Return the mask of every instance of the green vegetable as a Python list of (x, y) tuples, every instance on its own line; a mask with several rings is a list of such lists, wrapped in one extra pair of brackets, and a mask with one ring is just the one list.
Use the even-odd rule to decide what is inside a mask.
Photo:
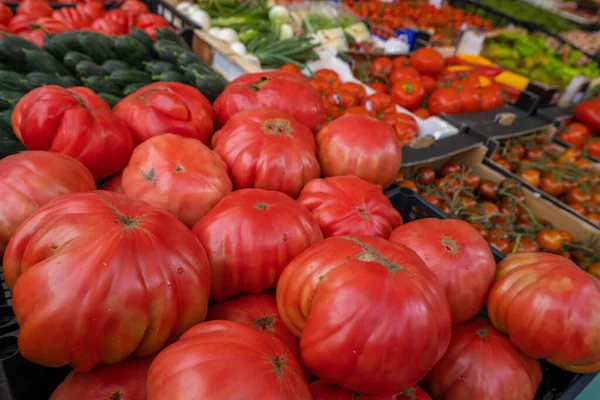
[(177, 61), (179, 66), (181, 67), (185, 67), (185, 66), (193, 63), (197, 63), (199, 59), (194, 53), (190, 52), (183, 52), (178, 55), (178, 59)]
[(320, 30), (332, 29), (337, 27), (330, 19), (323, 15), (317, 14), (312, 14), (305, 17), (302, 21), (302, 25), (305, 32), (316, 32)]
[(64, 57), (63, 62), (66, 67), (73, 71), (75, 70), (75, 68), (79, 62), (83, 61), (87, 61), (92, 62), (92, 58), (85, 54), (75, 51), (69, 51)]
[(85, 61), (81, 61), (77, 64), (75, 69), (78, 77), (82, 78), (86, 78), (92, 76), (104, 76), (107, 74), (104, 68), (100, 66), (92, 61), (88, 61), (84, 60)]
[(143, 62), (151, 60), (151, 55), (140, 42), (129, 36), (121, 36), (115, 40), (115, 49), (117, 54), (120, 59), (134, 66), (139, 66), (143, 65)]
[(179, 55), (187, 51), (170, 41), (164, 40), (159, 40), (154, 43), (154, 51), (161, 60), (176, 64), (178, 60)]
[(12, 71), (14, 70), (12, 66), (8, 65), (9, 64), (0, 63), (0, 70), (7, 71)]
[[(54, 56), (58, 60), (63, 60), (66, 55), (70, 50), (66, 45), (58, 41), (54, 41), (49, 39), (47, 40), (45, 39), (43, 48), (49, 53)], [(48, 34), (46, 38), (51, 38)]]
[(154, 40), (143, 31), (138, 28), (133, 28), (130, 32), (129, 36), (133, 38), (142, 44), (150, 55), (151, 53), (152, 55), (153, 49)]
[(5, 91), (1, 90), (0, 93), (0, 112), (5, 110), (14, 108), (19, 100), (23, 97), (25, 93), (21, 92), (9, 91)]
[(0, 41), (0, 60), (22, 69), (24, 64), (26, 63), (26, 57), (25, 50), (35, 51), (34, 50), (40, 51), (39, 47), (28, 41), (18, 36), (10, 34), (5, 34), (4, 36)]
[(213, 71), (211, 73), (207, 73), (201, 64), (190, 64), (185, 69), (185, 76), (192, 86), (196, 87), (211, 103), (220, 95), (227, 85), (227, 80), (223, 77)]
[(91, 76), (83, 79), (85, 86), (98, 93), (101, 92), (111, 94), (118, 97), (121, 97), (123, 93), (118, 85), (116, 84), (108, 77)]
[(110, 74), (111, 73), (117, 70), (126, 69), (131, 69), (132, 67), (131, 65), (123, 61), (119, 60), (106, 60), (102, 65), (102, 66), (106, 72)]
[(118, 97), (114, 95), (108, 93), (104, 93), (100, 92), (101, 93), (97, 93), (99, 97), (101, 97), (111, 108), (115, 106), (121, 99)]
[(124, 87), (123, 92), (125, 96), (126, 96), (146, 86), (146, 85), (147, 84), (138, 82), (136, 83), (131, 83)]
[(178, 68), (176, 66), (170, 63), (163, 61), (157, 60), (153, 60), (145, 63), (145, 71), (151, 75), (158, 75), (164, 72), (170, 71), (174, 71)]
[(31, 72), (26, 75), (27, 82), (31, 88), (35, 88), (48, 85), (52, 85), (63, 86), (63, 81), (57, 76), (46, 73), (40, 72), (34, 71), (36, 72)]
[(185, 75), (175, 71), (168, 71), (161, 73), (162, 74), (152, 76), (152, 79), (156, 81), (173, 82), (178, 82), (186, 84), (189, 84), (189, 82)]
[(81, 48), (80, 51), (90, 56), (96, 63), (101, 64), (106, 60), (118, 58), (114, 49), (114, 39), (99, 33), (87, 31), (80, 31), (78, 41)]
[(162, 27), (156, 29), (157, 40), (165, 40), (170, 41), (176, 44), (185, 49), (191, 50), (191, 48), (183, 38), (175, 33), (168, 28)]
[(16, 137), (12, 129), (11, 119), (12, 115), (13, 109), (8, 109), (0, 112), (0, 158), (6, 156), (27, 150), (24, 146)]
[(5, 90), (21, 92), (27, 92), (32, 89), (29, 85), (25, 76), (16, 72), (8, 71), (0, 71), (0, 90)]
[(42, 72), (51, 74), (64, 75), (69, 75), (69, 72), (62, 63), (49, 53), (43, 50), (25, 50), (27, 69), (30, 71)]
[(532, 21), (546, 30), (551, 33), (558, 34), (565, 32), (579, 29), (578, 26), (555, 13), (551, 11), (531, 5), (519, 0), (481, 0), (481, 4), (492, 8), (504, 14), (522, 21)]
[(50, 42), (55, 42), (51, 44), (51, 46), (62, 45), (69, 49), (71, 51), (82, 51), (81, 46), (79, 42), (79, 35), (82, 31), (72, 31), (63, 33), (51, 36), (47, 36), (44, 40), (45, 47)]
[(67, 88), (71, 87), (80, 86), (82, 85), (81, 81), (75, 77), (70, 75), (66, 75), (68, 76), (64, 76), (60, 77), (61, 82), (63, 87)]
[(138, 70), (132, 69), (126, 70), (119, 70), (115, 71), (110, 74), (110, 79), (119, 86), (124, 87), (130, 84), (136, 83), (143, 84), (148, 84), (152, 82), (151, 76), (144, 72)]

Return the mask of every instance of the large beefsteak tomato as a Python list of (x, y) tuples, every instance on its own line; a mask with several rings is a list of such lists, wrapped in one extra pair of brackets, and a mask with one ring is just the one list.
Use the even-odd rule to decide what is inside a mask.
[(324, 237), (350, 235), (363, 235), (378, 236), (387, 239), (394, 228), (402, 225), (402, 219), (399, 213), (391, 204), (389, 199), (384, 195), (381, 187), (367, 182), (355, 176), (349, 175), (319, 179), (309, 181), (302, 191), (298, 201), (309, 209), (321, 228)]
[(210, 262), (212, 278), (210, 297), (211, 301), (223, 301), (241, 292), (258, 293), (264, 290), (276, 287), (278, 279), (286, 265), (297, 255), (323, 238), (319, 226), (312, 216), (310, 211), (283, 193), (258, 189), (242, 189), (226, 196), (206, 215), (197, 222), (193, 230), (206, 250)]
[(542, 374), (539, 361), (525, 355), (514, 346), (507, 337), (498, 332), (486, 319), (479, 318), (453, 326), (451, 343), (443, 357), (428, 374), (424, 381), (425, 387), (433, 398), (446, 400), (487, 399), (491, 400), (534, 399), (536, 391), (541, 382)]
[(0, 256), (2, 256), (10, 238), (21, 223), (41, 206), (53, 199), (67, 193), (92, 191), (96, 189), (95, 181), (89, 170), (78, 161), (68, 156), (56, 153), (40, 151), (32, 151), (15, 154), (0, 160)]
[(195, 326), (184, 333), (180, 339), (157, 355), (149, 370), (148, 379), (148, 400), (233, 399), (293, 400), (309, 400), (311, 396), (300, 366), (284, 343), (274, 335), (231, 321), (210, 321)]
[(402, 156), (402, 149), (394, 131), (391, 127), (384, 123), (372, 118), (360, 115), (345, 115), (328, 124), (317, 135), (318, 158), (321, 165), (324, 176), (356, 175), (368, 182), (381, 185), (386, 188), (393, 183), (400, 167)]
[(107, 180), (100, 186), (100, 190), (105, 190), (118, 193), (123, 193), (122, 182), (122, 172), (118, 172), (120, 173), (114, 175)]
[(152, 137), (166, 133), (171, 133), (200, 140), (205, 144), (209, 145), (213, 129), (214, 112), (210, 104), (200, 91), (191, 86), (175, 82), (156, 82), (140, 89), (121, 100), (113, 109), (115, 115), (125, 121), (129, 127), (136, 143), (140, 143)]
[(46, 150), (68, 155), (82, 162), (90, 171), (95, 179), (102, 179), (119, 171), (125, 167), (133, 151), (133, 141), (128, 127), (112, 113), (108, 104), (92, 91), (84, 87), (76, 87), (65, 89), (58, 86), (50, 85), (32, 90), (19, 101), (12, 114), (12, 127), (18, 139), (30, 150)]
[(313, 134), (307, 127), (299, 123), (287, 112), (274, 109), (257, 109), (241, 112), (231, 117), (224, 127), (215, 133), (212, 140), (213, 149), (225, 162), (236, 189), (247, 188), (256, 188), (279, 191), (296, 198), (307, 181), (320, 177), (320, 167), (316, 157), (316, 146)]
[(279, 281), (276, 294), (280, 316), (291, 331), (300, 337), (302, 364), (316, 375), (345, 389), (363, 393), (393, 394), (414, 386), (443, 355), (450, 341), (451, 326), (450, 309), (443, 289), (436, 277), (415, 252), (404, 246), (381, 238), (364, 236), (346, 237), (327, 238), (296, 257), (285, 269)]
[(565, 370), (581, 373), (600, 371), (600, 317), (600, 281), (579, 268), (567, 258), (557, 255), (545, 253), (522, 253), (509, 256), (497, 265), (496, 280), (489, 292), (486, 303), (489, 317), (496, 328), (509, 335), (511, 341), (524, 353), (535, 358), (543, 358)]
[(422, 389), (416, 385), (399, 393), (390, 395), (365, 394), (353, 392), (343, 389), (336, 385), (322, 380), (317, 380), (308, 385), (314, 400), (397, 400), (431, 400), (431, 397)]
[(316, 89), (302, 76), (296, 73), (280, 71), (244, 74), (228, 84), (224, 90), (214, 103), (218, 127), (222, 127), (230, 117), (241, 111), (265, 107), (278, 109), (289, 112), (297, 121), (307, 126), (316, 133), (325, 121), (325, 114), (321, 98)]
[(18, 340), (20, 352), (26, 358), (43, 366), (54, 367), (70, 364), (78, 371), (87, 372), (98, 364), (119, 362), (132, 355), (143, 356), (154, 354), (169, 341), (176, 339), (188, 328), (204, 320), (207, 309), (210, 283), (210, 267), (203, 248), (191, 232), (169, 213), (120, 194), (103, 191), (63, 195), (41, 207), (18, 228), (6, 248), (3, 269), (6, 282), (13, 295), (13, 306), (20, 329)]
[(232, 191), (232, 183), (227, 173), (227, 166), (218, 155), (198, 140), (171, 134), (166, 134), (153, 137), (138, 146), (134, 151), (128, 166), (122, 171), (122, 192), (130, 197), (143, 200), (154, 206), (168, 211), (190, 228), (225, 196)]
[(434, 218), (426, 218), (410, 222), (394, 230), (390, 237), (390, 241), (400, 243), (414, 250), (437, 276), (444, 287), (450, 305), (453, 325), (473, 318), (479, 312), (483, 305), (488, 291), (493, 282), (496, 266), (493, 255), (486, 241), (475, 228), (465, 221), (453, 219), (441, 220)]
[(133, 400), (147, 400), (146, 388), (148, 371), (154, 357), (137, 358), (133, 357), (113, 365), (101, 365), (86, 373), (72, 371), (67, 377), (56, 389), (51, 396), (49, 400), (72, 400), (76, 399), (95, 400), (118, 400), (122, 399)]

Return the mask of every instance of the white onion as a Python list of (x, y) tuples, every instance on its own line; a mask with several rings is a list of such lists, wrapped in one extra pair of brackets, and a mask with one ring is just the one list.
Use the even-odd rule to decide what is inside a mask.
[(246, 55), (247, 52), (246, 47), (242, 42), (238, 41), (237, 41), (230, 44), (231, 49), (236, 53), (240, 55)]
[(183, 1), (175, 6), (176, 10), (184, 14), (187, 14), (189, 8), (193, 6), (193, 5), (191, 2), (187, 1)]
[(285, 23), (281, 25), (280, 30), (280, 34), (279, 39), (282, 40), (288, 39), (292, 37), (293, 37), (294, 33), (293, 28), (291, 25)]
[(213, 36), (215, 37), (219, 37), (218, 36), (221, 31), (221, 28), (217, 27), (213, 27), (209, 29), (208, 33)]
[(211, 20), (209, 15), (206, 11), (202, 10), (197, 10), (195, 11), (189, 15), (189, 19), (193, 22), (198, 25), (204, 30), (209, 30), (211, 27)]
[(220, 39), (228, 43), (232, 43), (237, 41), (239, 40), (237, 32), (234, 29), (230, 28), (223, 28), (219, 33), (217, 36)]
[(269, 9), (268, 17), (270, 21), (286, 22), (289, 20), (290, 16), (288, 9), (284, 6), (280, 5), (275, 5)]

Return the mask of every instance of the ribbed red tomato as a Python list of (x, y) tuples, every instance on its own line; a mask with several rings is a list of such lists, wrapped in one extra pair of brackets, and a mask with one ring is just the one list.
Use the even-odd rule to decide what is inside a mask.
[(222, 301), (242, 292), (251, 293), (259, 293), (266, 289), (275, 288), (282, 271), (294, 257), (323, 238), (319, 227), (308, 209), (283, 193), (258, 189), (242, 189), (228, 195), (193, 227), (193, 231), (205, 248), (211, 265), (212, 280), (210, 297), (211, 301)]
[(52, 7), (46, 2), (42, 0), (25, 0), (20, 2), (16, 10), (16, 14), (21, 15), (26, 15), (35, 19), (52, 15)]
[(67, 377), (56, 389), (51, 396), (49, 400), (72, 400), (76, 399), (95, 400), (117, 400), (121, 399), (134, 400), (147, 400), (147, 394), (146, 388), (148, 371), (154, 357), (137, 358), (133, 357), (116, 364), (110, 365), (101, 365), (86, 373), (72, 371)]
[(300, 366), (284, 343), (275, 336), (244, 325), (229, 321), (211, 321), (197, 325), (185, 332), (179, 340), (158, 354), (150, 368), (148, 376), (148, 400), (233, 399), (297, 400), (310, 400), (311, 396)]
[(230, 117), (241, 111), (265, 107), (278, 109), (289, 112), (297, 121), (306, 126), (315, 133), (320, 129), (325, 119), (325, 114), (320, 95), (314, 87), (303, 77), (296, 73), (280, 71), (244, 74), (228, 84), (226, 88), (214, 103), (218, 127), (222, 127)]
[(378, 236), (387, 239), (394, 228), (402, 225), (402, 218), (384, 194), (381, 187), (367, 182), (355, 176), (350, 175), (312, 180), (305, 186), (297, 200), (309, 209), (318, 223), (323, 233), (324, 237), (350, 235), (363, 235)]
[(445, 67), (445, 62), (441, 53), (434, 49), (430, 48), (420, 48), (412, 53), (410, 57), (410, 66), (416, 69), (421, 75), (435, 76), (441, 73)]
[(453, 219), (441, 220), (434, 218), (426, 218), (410, 222), (394, 230), (390, 237), (390, 241), (400, 243), (414, 250), (437, 276), (444, 287), (450, 305), (453, 325), (473, 318), (480, 310), (484, 303), (486, 295), (494, 279), (496, 264), (487, 242), (474, 227), (465, 221)]
[(543, 358), (565, 370), (581, 373), (600, 371), (600, 319), (590, 317), (600, 315), (600, 281), (579, 268), (570, 260), (561, 256), (545, 253), (522, 253), (509, 256), (497, 265), (496, 280), (489, 292), (486, 303), (489, 317), (494, 326), (502, 332), (507, 333), (513, 343), (526, 354), (535, 358)]
[(32, 151), (15, 154), (0, 160), (0, 197), (2, 204), (0, 211), (0, 256), (2, 256), (10, 238), (21, 223), (41, 206), (53, 199), (67, 193), (92, 191), (97, 188), (93, 177), (87, 168), (71, 157), (62, 154), (40, 151)]
[(308, 385), (314, 400), (399, 400), (431, 400), (431, 397), (422, 389), (416, 385), (399, 393), (390, 395), (364, 394), (345, 390), (334, 384), (320, 379)]
[(75, 7), (65, 7), (57, 9), (52, 12), (52, 18), (63, 23), (67, 26), (72, 30), (82, 29), (82, 28), (86, 27), (92, 23), (92, 18), (84, 12), (81, 11), (80, 4)]
[(65, 154), (75, 158), (84, 164), (96, 179), (102, 179), (119, 171), (126, 166), (133, 150), (133, 142), (130, 131), (124, 123), (113, 115), (108, 104), (88, 88), (80, 87), (65, 89), (58, 86), (50, 85), (32, 90), (19, 101), (12, 114), (12, 127), (18, 139), (30, 150), (45, 150)]
[(120, 173), (114, 175), (103, 183), (100, 187), (100, 190), (105, 190), (118, 193), (123, 193), (122, 182), (122, 172), (118, 172)]
[(526, 356), (513, 345), (508, 338), (496, 330), (486, 319), (478, 318), (453, 327), (451, 343), (443, 357), (429, 373), (424, 381), (425, 387), (433, 398), (449, 400), (482, 399), (506, 400), (519, 399), (533, 399), (541, 382), (542, 374), (540, 364), (537, 360)]
[(115, 115), (125, 121), (131, 130), (135, 141), (138, 144), (152, 137), (166, 133), (171, 133), (197, 139), (208, 145), (213, 131), (214, 112), (210, 104), (200, 91), (191, 86), (175, 82), (156, 82), (140, 89), (121, 100), (113, 109)]
[(307, 127), (299, 123), (287, 112), (279, 110), (263, 108), (241, 112), (231, 117), (223, 128), (215, 133), (212, 140), (213, 149), (225, 162), (236, 189), (249, 188), (256, 188), (279, 191), (296, 198), (307, 181), (320, 177), (320, 168), (316, 155), (316, 146), (313, 134)]
[(204, 250), (192, 233), (169, 213), (123, 195), (104, 191), (64, 195), (42, 206), (17, 229), (6, 249), (3, 265), (5, 280), (13, 295), (13, 306), (20, 329), (18, 340), (20, 353), (26, 358), (43, 366), (56, 367), (69, 364), (79, 371), (87, 372), (98, 364), (120, 362), (131, 355), (142, 356), (154, 354), (169, 341), (177, 339), (186, 329), (204, 320), (207, 308), (210, 279), (210, 267)]
[(442, 286), (416, 253), (404, 246), (381, 238), (364, 236), (327, 238), (294, 258), (281, 275), (276, 292), (280, 316), (293, 333), (300, 337), (302, 364), (316, 375), (345, 389), (365, 393), (394, 394), (413, 386), (424, 376), (443, 355), (449, 343), (451, 328), (450, 309)]
[(198, 140), (171, 134), (165, 134), (150, 138), (135, 149), (128, 165), (122, 172), (122, 192), (130, 197), (146, 201), (151, 205), (165, 210), (169, 212), (190, 228), (232, 190), (232, 183), (227, 173), (227, 166), (218, 155)]
[(402, 156), (401, 146), (393, 129), (385, 123), (372, 118), (360, 115), (345, 115), (328, 124), (317, 135), (318, 158), (321, 164), (323, 176), (355, 175), (370, 183), (379, 184), (386, 188), (393, 183), (400, 167)]

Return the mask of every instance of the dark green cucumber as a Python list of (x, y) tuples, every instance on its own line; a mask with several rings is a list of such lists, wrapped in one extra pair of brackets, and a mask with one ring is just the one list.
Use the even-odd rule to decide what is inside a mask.
[(78, 86), (79, 86), (83, 85), (81, 81), (75, 77), (71, 75), (66, 75), (68, 76), (64, 76), (60, 77), (61, 83), (62, 81), (62, 86), (66, 88)]
[(80, 52), (74, 51), (70, 51), (64, 56), (63, 61), (64, 65), (71, 70), (74, 71), (78, 63), (82, 61), (93, 61), (91, 57), (90, 57), (86, 54)]
[(10, 109), (8, 109), (1, 111), (0, 112), (0, 131), (2, 131), (6, 133), (9, 133), (14, 135), (12, 128), (12, 115), (13, 109), (8, 108)]
[(43, 49), (52, 55), (58, 60), (63, 60), (67, 54), (71, 51), (66, 45), (58, 41), (54, 41), (49, 39), (48, 40), (44, 40), (44, 44)]
[(81, 52), (82, 52), (90, 56), (96, 63), (101, 64), (107, 60), (118, 58), (114, 49), (114, 40), (111, 38), (102, 34), (94, 32), (82, 31), (79, 35), (79, 43), (81, 47)]
[(86, 78), (92, 76), (105, 76), (106, 73), (105, 69), (92, 61), (84, 61), (79, 62), (76, 66), (75, 70), (78, 77), (82, 78)]
[(157, 40), (167, 40), (172, 42), (183, 48), (190, 50), (191, 49), (187, 42), (180, 36), (168, 28), (163, 27), (156, 29), (156, 34)]
[(63, 82), (58, 76), (49, 74), (47, 73), (34, 71), (27, 74), (26, 77), (28, 83), (31, 88), (35, 88), (48, 85), (53, 85), (64, 86)]
[(66, 47), (71, 51), (81, 51), (81, 46), (79, 43), (79, 35), (82, 31), (71, 31), (64, 33), (58, 34), (51, 36), (46, 36), (44, 39), (44, 44), (45, 46), (52, 42), (51, 46), (57, 43)]
[(199, 63), (199, 59), (194, 53), (190, 52), (183, 52), (178, 55), (178, 64), (180, 67), (184, 67), (191, 64)]
[(146, 72), (152, 75), (158, 75), (165, 72), (174, 71), (178, 68), (174, 65), (165, 61), (153, 60), (146, 63), (144, 68)]
[(169, 62), (173, 64), (177, 64), (179, 57), (179, 55), (188, 51), (170, 41), (164, 40), (159, 40), (154, 43), (154, 51), (160, 60)]
[(181, 73), (174, 71), (168, 71), (161, 73), (162, 74), (152, 76), (153, 81), (174, 82), (178, 82), (182, 83), (189, 84), (189, 80)]
[(216, 74), (216, 72), (209, 67), (204, 63), (193, 63), (195, 64), (190, 64), (186, 66), (183, 70), (188, 80), (195, 80), (196, 75), (207, 75)]
[(111, 94), (118, 97), (122, 97), (122, 91), (119, 86), (107, 77), (91, 76), (91, 77), (83, 79), (85, 86), (98, 93), (101, 92)]
[(143, 65), (143, 62), (151, 60), (151, 55), (141, 43), (132, 37), (126, 35), (118, 37), (115, 41), (115, 50), (119, 59), (120, 59), (134, 66), (139, 66)]
[(24, 92), (6, 91), (0, 91), (0, 111), (5, 111), (3, 110), (14, 108), (19, 100), (24, 96)]
[(0, 70), (7, 71), (13, 71), (14, 69), (13, 67), (9, 65), (4, 63), (0, 63)]
[(125, 70), (119, 70), (115, 71), (110, 74), (110, 78), (113, 82), (121, 87), (124, 87), (130, 84), (137, 83), (146, 85), (152, 82), (151, 76), (144, 72), (138, 70), (132, 69)]
[(25, 76), (16, 72), (8, 71), (0, 71), (0, 90), (6, 90), (22, 92), (26, 92), (32, 89), (29, 85)]
[(24, 68), (22, 67), (26, 62), (26, 56), (24, 50), (41, 50), (36, 45), (18, 36), (10, 34), (6, 34), (0, 41), (0, 60), (14, 66)]
[(41, 72), (51, 74), (66, 75), (70, 74), (66, 67), (53, 56), (49, 53), (43, 50), (25, 50), (26, 57), (27, 69), (32, 72)]
[(127, 96), (132, 93), (146, 86), (146, 84), (142, 83), (132, 83), (124, 87), (123, 92), (124, 95)]
[(102, 65), (102, 66), (106, 71), (109, 74), (117, 70), (126, 69), (130, 69), (133, 67), (132, 66), (125, 62), (120, 60), (106, 60)]
[(153, 50), (153, 48), (154, 40), (143, 31), (138, 28), (134, 28), (130, 30), (129, 36), (133, 38), (139, 42), (145, 47), (149, 54), (152, 54)]
[(23, 151), (27, 150), (24, 146), (16, 137), (12, 129), (12, 125), (11, 121), (13, 109), (8, 109), (0, 112), (0, 158)]
[[(201, 74), (193, 70), (190, 73), (186, 68), (186, 76), (189, 80), (191, 85), (195, 87), (212, 103), (221, 93), (224, 90), (228, 83), (226, 79), (220, 75), (214, 72), (210, 74)], [(189, 77), (193, 75), (193, 79)]]
[(101, 97), (111, 108), (115, 106), (121, 99), (113, 94), (105, 93), (99, 92), (101, 93), (97, 93), (99, 97)]

